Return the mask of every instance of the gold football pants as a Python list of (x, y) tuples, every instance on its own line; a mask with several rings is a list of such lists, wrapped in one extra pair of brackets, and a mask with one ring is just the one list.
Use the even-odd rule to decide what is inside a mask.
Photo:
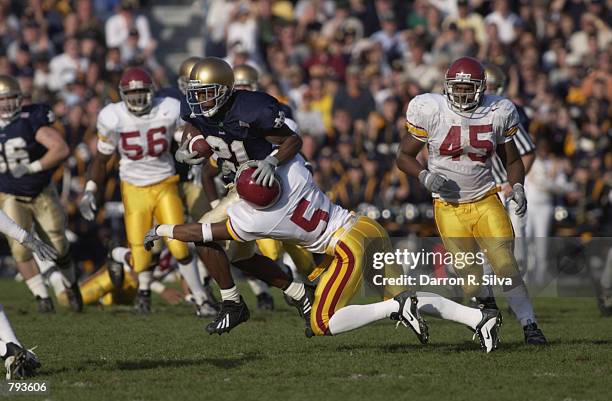
[(313, 255), (298, 245), (268, 238), (256, 240), (257, 247), (262, 255), (276, 261), (281, 257), (283, 251), (287, 252), (293, 261), (299, 273), (308, 276), (315, 267)]
[(315, 335), (325, 335), (328, 331), (329, 320), (335, 311), (347, 305), (352, 299), (360, 288), (363, 278), (364, 264), (372, 261), (372, 253), (377, 252), (387, 252), (391, 250), (391, 242), (386, 231), (375, 221), (365, 216), (359, 216), (353, 225), (346, 228), (341, 228), (333, 235), (337, 240), (334, 247), (326, 252), (329, 256), (322, 266), (318, 267), (309, 278), (321, 277), (315, 292), (315, 299), (311, 314), (311, 327)]
[[(131, 264), (133, 269), (138, 273), (148, 268), (152, 260), (152, 254), (144, 249), (144, 237), (146, 233), (153, 225), (153, 218), (155, 218), (158, 224), (184, 224), (183, 205), (178, 190), (178, 176), (172, 176), (162, 181), (152, 185), (141, 187), (130, 184), (126, 182), (121, 182), (121, 193), (125, 210), (124, 217), (127, 238), (132, 257)], [(166, 239), (166, 244), (174, 257), (178, 260), (187, 258), (189, 253), (186, 243)]]
[[(43, 241), (53, 246), (57, 251), (60, 257), (67, 253), (69, 244), (65, 234), (66, 217), (55, 187), (51, 184), (35, 197), (24, 197), (0, 192), (0, 208), (19, 225), (29, 232), (34, 228)], [(24, 262), (33, 259), (32, 252), (17, 241), (7, 236), (12, 255), (16, 262)]]
[[(519, 270), (513, 252), (513, 246), (514, 236), (511, 222), (507, 212), (497, 195), (492, 193), (477, 201), (459, 204), (446, 202), (438, 199), (434, 201), (435, 220), (446, 250), (454, 255), (454, 260), (466, 260), (466, 255), (483, 252), (497, 277), (519, 278)], [(479, 281), (482, 274), (482, 264), (463, 262), (464, 268), (454, 268), (459, 277), (465, 278), (466, 284), (468, 275), (476, 275)], [(477, 295), (478, 286), (465, 285), (464, 290), (467, 296)]]

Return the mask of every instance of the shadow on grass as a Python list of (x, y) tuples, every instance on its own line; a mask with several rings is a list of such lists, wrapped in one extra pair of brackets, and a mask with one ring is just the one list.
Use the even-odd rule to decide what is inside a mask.
[(220, 369), (233, 369), (260, 359), (261, 359), (260, 353), (246, 353), (237, 357), (223, 358), (180, 359), (176, 360), (148, 360), (120, 361), (116, 362), (115, 367), (119, 370), (143, 370), (156, 369), (161, 367), (166, 368), (179, 368), (187, 366), (191, 366), (204, 365), (208, 364)]

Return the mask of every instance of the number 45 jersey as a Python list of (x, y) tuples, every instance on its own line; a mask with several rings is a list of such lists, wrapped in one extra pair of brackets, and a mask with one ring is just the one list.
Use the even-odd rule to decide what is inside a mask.
[(315, 184), (309, 171), (305, 166), (305, 160), (299, 155), (293, 159), (277, 168), (276, 174), (281, 184), (281, 195), (277, 203), (268, 209), (262, 210), (255, 209), (242, 200), (230, 206), (228, 210), (228, 229), (236, 241), (249, 241), (265, 238), (269, 238), (296, 243), (312, 253), (328, 253), (333, 254), (333, 247), (329, 247), (332, 241), (334, 232), (349, 222), (351, 215), (349, 211), (333, 203)]
[(28, 164), (39, 159), (47, 152), (46, 148), (35, 140), (37, 130), (44, 126), (49, 126), (56, 120), (49, 106), (44, 104), (35, 104), (22, 107), (20, 114), (6, 126), (0, 128), (0, 192), (19, 196), (36, 197), (48, 186), (55, 169), (50, 169), (27, 175), (16, 179), (10, 171), (19, 163)]
[(147, 114), (140, 116), (135, 115), (129, 112), (124, 102), (120, 102), (108, 104), (100, 111), (97, 122), (98, 136), (97, 150), (103, 154), (112, 155), (117, 148), (120, 154), (119, 171), (121, 180), (136, 186), (148, 186), (162, 181), (175, 174), (173, 157), (169, 151), (171, 142), (176, 132), (177, 125), (182, 123), (180, 119), (180, 101), (169, 97), (154, 99), (151, 111)]
[(450, 108), (445, 95), (428, 93), (416, 97), (408, 104), (406, 129), (414, 138), (427, 143), (429, 152), (428, 169), (444, 176), (449, 180), (441, 193), (433, 195), (446, 201), (463, 203), (479, 200), (496, 186), (492, 173), (492, 158), (497, 146), (510, 141), (518, 129), (519, 119), (515, 106), (508, 100), (500, 96), (486, 95), (480, 105), (474, 110), (467, 112), (458, 112)]

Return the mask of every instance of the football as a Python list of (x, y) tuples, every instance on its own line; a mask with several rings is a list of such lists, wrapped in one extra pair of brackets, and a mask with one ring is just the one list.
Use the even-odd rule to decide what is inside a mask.
[(188, 147), (189, 152), (197, 152), (200, 157), (204, 157), (208, 158), (212, 156), (213, 152), (212, 148), (205, 139), (203, 135), (197, 135), (189, 140)]

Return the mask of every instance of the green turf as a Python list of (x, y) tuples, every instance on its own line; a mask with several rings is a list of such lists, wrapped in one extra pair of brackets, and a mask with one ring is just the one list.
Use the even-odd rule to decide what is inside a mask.
[(500, 350), (488, 355), (481, 352), (468, 330), (455, 324), (429, 319), (430, 345), (420, 346), (413, 334), (404, 328), (395, 329), (391, 322), (383, 322), (337, 337), (305, 339), (299, 318), (277, 298), (278, 312), (260, 312), (252, 308), (251, 320), (228, 335), (210, 336), (203, 331), (204, 321), (196, 318), (188, 306), (165, 307), (157, 300), (153, 315), (145, 317), (135, 316), (128, 307), (100, 308), (91, 306), (81, 316), (62, 310), (53, 315), (38, 315), (24, 285), (0, 280), (0, 297), (19, 337), (28, 346), (38, 345), (37, 353), (43, 364), (40, 379), (50, 382), (50, 395), (34, 397), (20, 396), (19, 400), (33, 399), (68, 400), (277, 400), (443, 400), (612, 400), (612, 319), (600, 318), (592, 299), (538, 299), (536, 305), (541, 324), (552, 344), (544, 348), (523, 346), (520, 326), (506, 315)]

